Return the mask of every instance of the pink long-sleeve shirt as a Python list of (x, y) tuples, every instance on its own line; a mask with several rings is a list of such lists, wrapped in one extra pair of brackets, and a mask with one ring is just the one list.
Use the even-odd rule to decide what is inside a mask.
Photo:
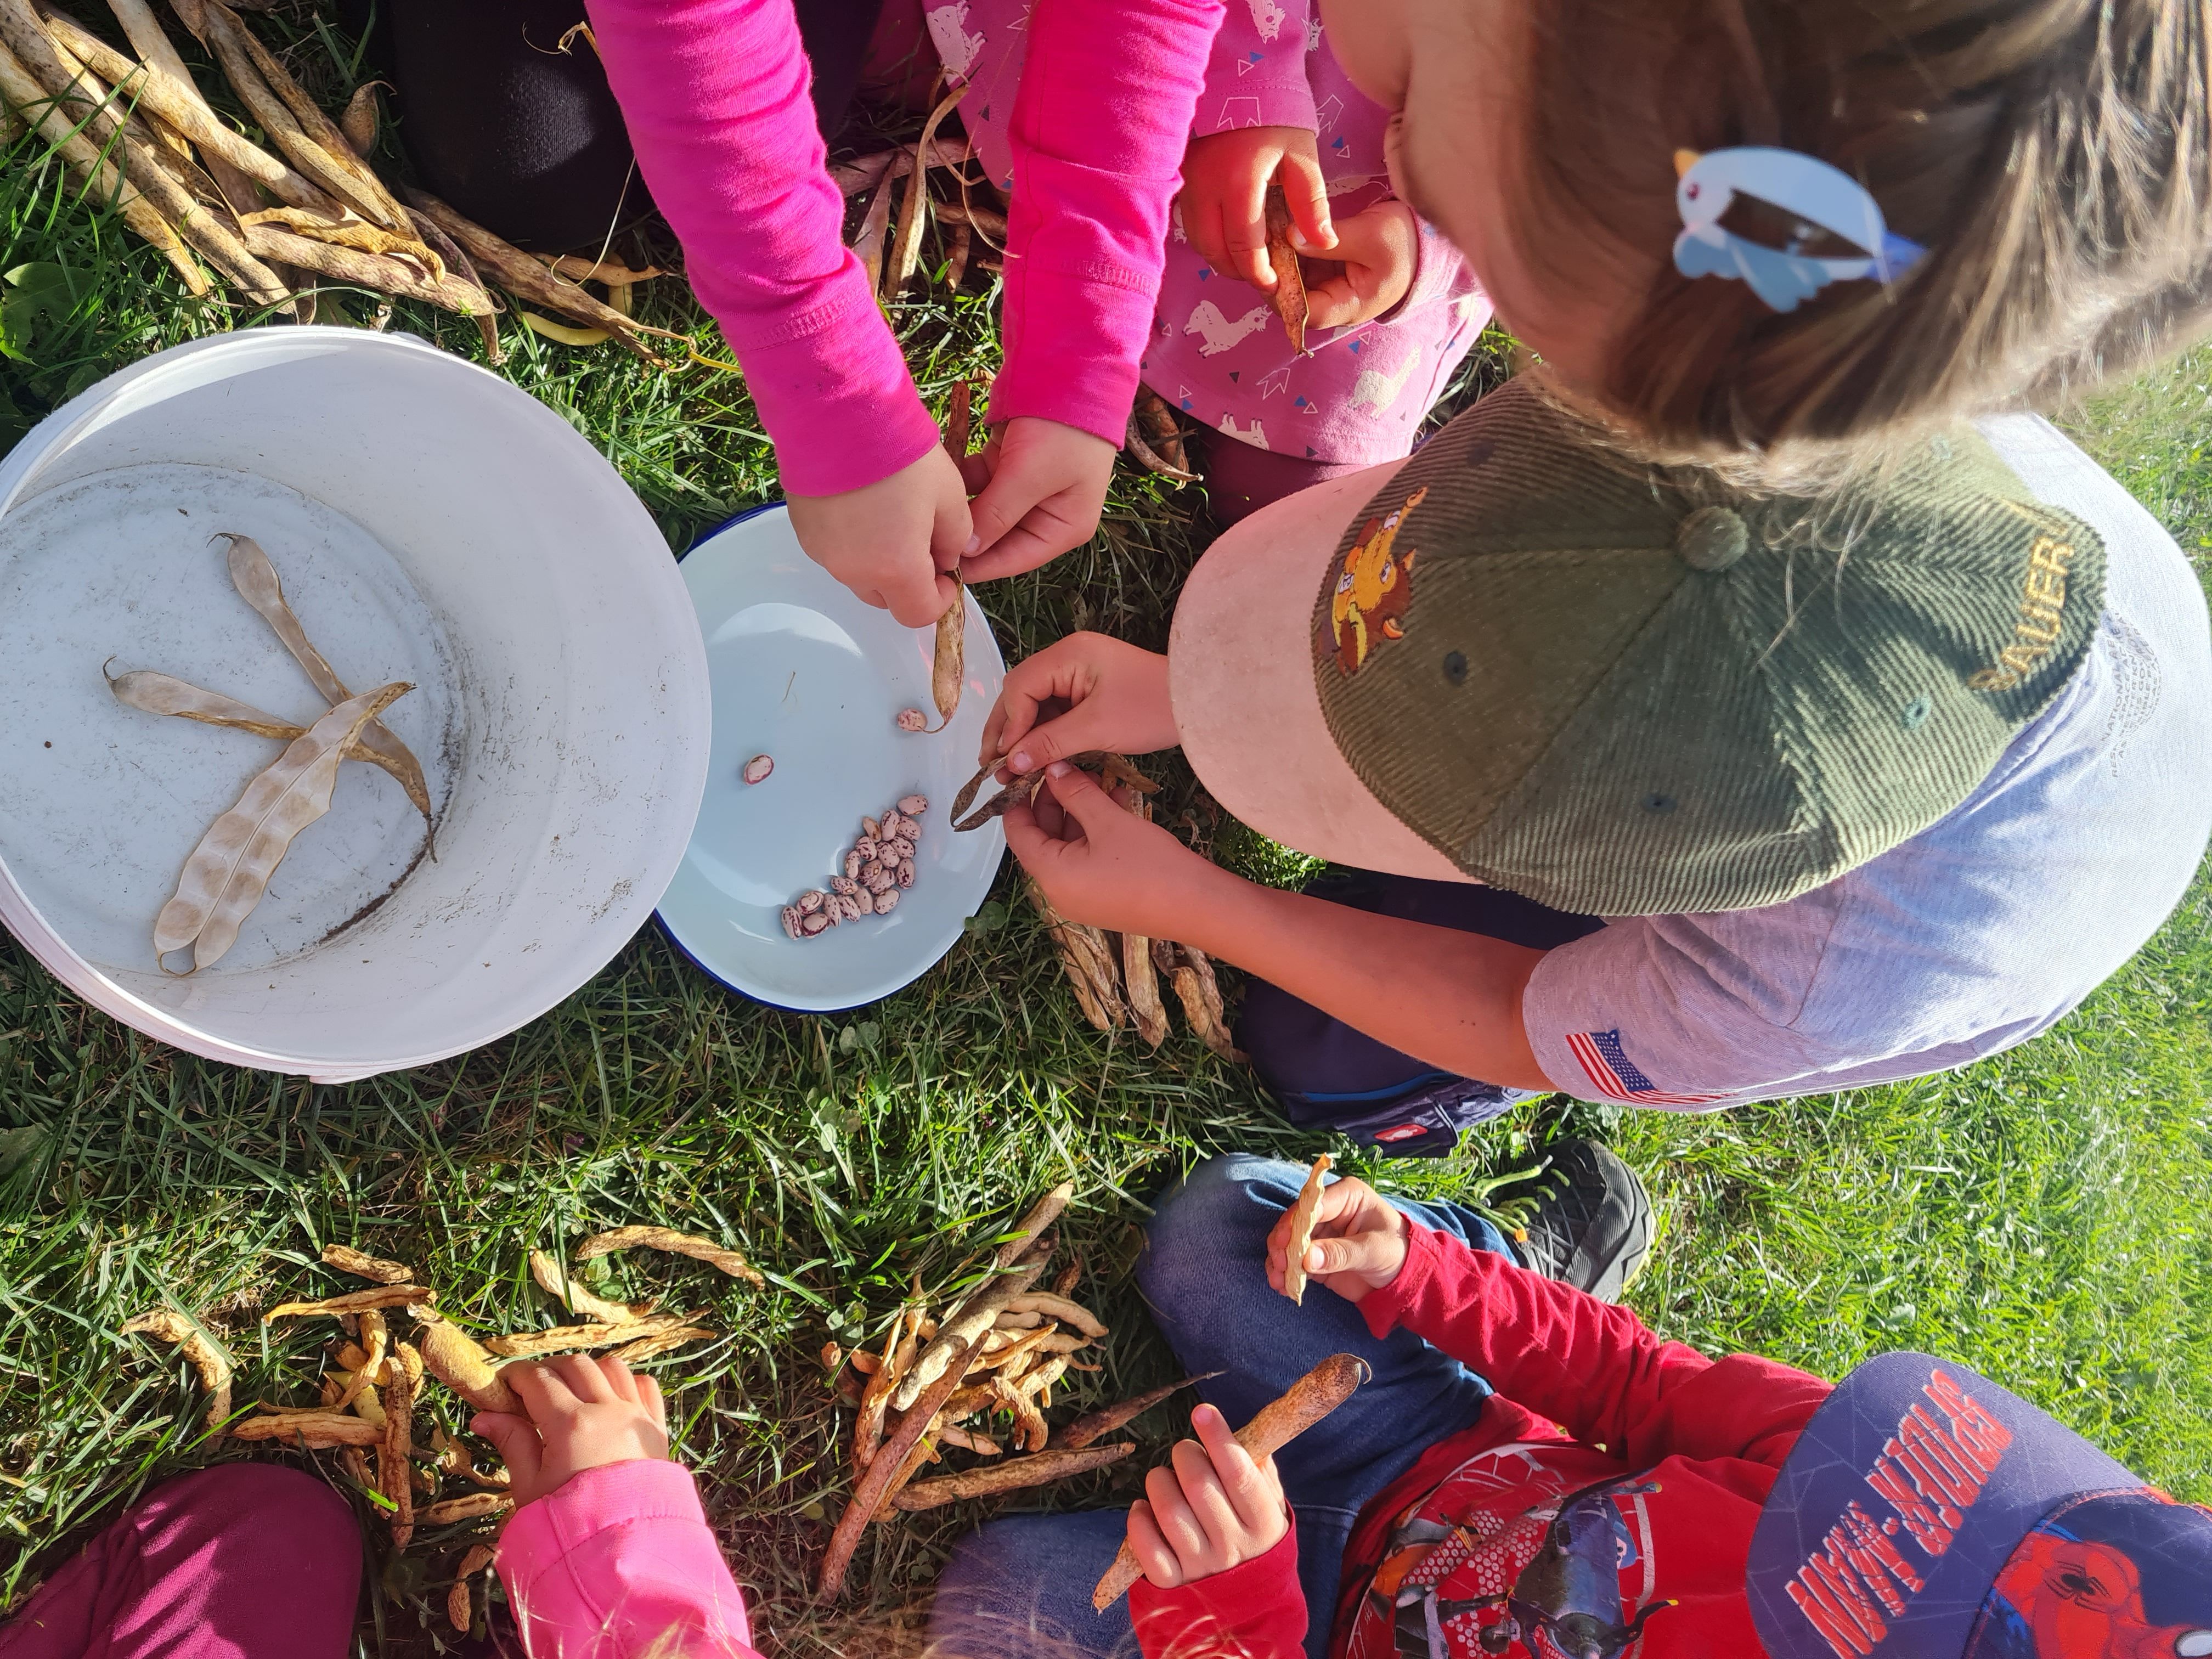
[(531, 1659), (757, 1659), (742, 1596), (707, 1522), (690, 1473), (672, 1461), (634, 1460), (586, 1470), (515, 1512), (499, 1540), (495, 1564)]
[[(808, 90), (808, 70), (790, 0), (588, 0), (586, 10), (646, 179), (685, 248), (689, 278), (740, 361), (791, 495), (831, 495), (871, 484), (921, 458), (939, 436), (857, 259), (842, 243), (843, 200), (829, 178)], [(1030, 27), (1029, 65), (1012, 126), (1015, 158), (1003, 323), (1006, 365), (993, 390), (991, 420), (1039, 416), (1121, 444), (1161, 274), (1168, 215), (1223, 0), (1038, 0)]]

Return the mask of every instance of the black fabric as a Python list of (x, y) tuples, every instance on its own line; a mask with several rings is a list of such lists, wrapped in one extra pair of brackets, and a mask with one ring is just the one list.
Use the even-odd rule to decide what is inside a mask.
[[(1249, 980), (1235, 1037), (1288, 1118), (1304, 1127), (1329, 1127), (1395, 1155), (1442, 1155), (1455, 1145), (1459, 1131), (1501, 1114), (1529, 1093), (1444, 1073), (1375, 1039), (1262, 979)], [(1555, 948), (1602, 927), (1601, 919), (1559, 911), (1500, 888), (1333, 868), (1306, 884), (1307, 894), (1374, 914), (1468, 932), (1537, 950)]]
[[(422, 184), (466, 215), (520, 246), (539, 252), (595, 251), (611, 230), (636, 222), (652, 205), (602, 64), (580, 38), (564, 53), (558, 42), (586, 17), (583, 0), (343, 0), (343, 20), (356, 32), (370, 28), (368, 63), (392, 84), (401, 143)], [(847, 118), (882, 0), (797, 0), (795, 14), (813, 72), (812, 96), (825, 138), (833, 138)]]

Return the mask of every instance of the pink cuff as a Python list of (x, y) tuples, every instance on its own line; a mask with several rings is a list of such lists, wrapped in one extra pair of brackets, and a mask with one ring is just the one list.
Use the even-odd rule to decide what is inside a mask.
[(774, 338), (737, 348), (750, 394), (775, 447), (782, 484), (787, 495), (818, 496), (839, 494), (877, 483), (920, 459), (940, 441), (939, 430), (915, 388), (898, 343), (866, 284), (864, 274), (854, 258), (850, 283), (840, 281), (831, 301), (791, 320)]
[(1051, 419), (1097, 436), (1120, 448), (1126, 440), (1127, 422), (1139, 379), (1135, 350), (1149, 334), (1156, 288), (1135, 273), (1113, 271), (1091, 279), (1033, 270), (1024, 273), (1026, 297), (1018, 322), (1009, 317), (1004, 366), (992, 386), (988, 419), (994, 425), (1020, 416)]

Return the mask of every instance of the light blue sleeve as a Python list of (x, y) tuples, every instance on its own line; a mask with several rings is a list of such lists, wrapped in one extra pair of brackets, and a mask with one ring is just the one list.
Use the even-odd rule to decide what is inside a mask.
[(1927, 830), (1824, 887), (1779, 906), (1720, 914), (1625, 919), (1549, 953), (1531, 977), (1523, 1019), (1538, 1060), (1554, 1086), (1585, 1100), (1694, 1109), (1870, 1085), (1942, 1071), (1985, 1057), (2048, 1029), (2127, 961), (2186, 892), (2212, 829), (2212, 642), (2202, 588), (2173, 539), (2109, 477), (2043, 421), (2023, 416), (1986, 423), (1991, 442), (2039, 496), (2087, 519), (2107, 543), (2107, 605), (2084, 667), (1963, 805)]

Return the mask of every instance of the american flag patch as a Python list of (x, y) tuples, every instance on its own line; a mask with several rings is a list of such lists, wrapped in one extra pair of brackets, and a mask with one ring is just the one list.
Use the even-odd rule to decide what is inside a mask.
[(1600, 1096), (1622, 1103), (1657, 1106), (1697, 1106), (1728, 1098), (1727, 1094), (1679, 1094), (1659, 1091), (1625, 1055), (1618, 1029), (1609, 1030), (1568, 1033), (1566, 1042)]

